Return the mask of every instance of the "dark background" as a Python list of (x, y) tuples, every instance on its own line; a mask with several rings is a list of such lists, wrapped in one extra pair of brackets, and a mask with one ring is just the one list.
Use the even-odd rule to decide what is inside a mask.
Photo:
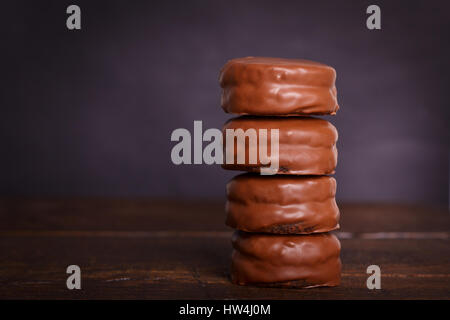
[[(217, 79), (219, 70), (228, 59), (250, 55), (311, 59), (331, 65), (337, 70), (337, 86), (341, 108), (336, 117), (327, 117), (339, 130), (338, 199), (345, 201), (449, 203), (449, 51), (450, 6), (448, 1), (227, 1), (52, 1), (16, 1), (2, 4), (1, 95), (0, 137), (0, 195), (70, 195), (137, 196), (200, 198), (223, 198), (225, 182), (236, 172), (226, 172), (216, 165), (173, 165), (169, 154), (173, 145), (169, 138), (174, 129), (183, 127), (193, 131), (193, 120), (203, 120), (204, 129), (221, 126), (229, 118), (220, 107), (220, 90)], [(66, 8), (71, 3), (81, 6), (83, 27), (79, 32), (66, 29)], [(381, 6), (382, 30), (371, 31), (366, 28), (366, 9), (371, 3)]]

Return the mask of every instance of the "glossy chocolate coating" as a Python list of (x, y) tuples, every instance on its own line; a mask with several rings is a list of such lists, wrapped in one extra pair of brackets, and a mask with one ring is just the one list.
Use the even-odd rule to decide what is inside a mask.
[(226, 211), (227, 215), (226, 224), (235, 229), (250, 232), (263, 232), (281, 234), (307, 234), (331, 231), (339, 228), (339, 218), (340, 214), (335, 200), (336, 182), (334, 178), (327, 176), (263, 176), (256, 174), (243, 174), (233, 178), (227, 185), (227, 194)]
[(295, 236), (248, 233), (237, 231), (233, 234), (232, 241), (233, 248), (231, 270), (231, 278), (233, 283), (242, 285), (251, 284), (265, 286), (311, 287), (326, 286), (337, 286), (340, 282), (341, 265), (340, 256), (340, 242), (334, 235), (327, 233), (308, 235), (299, 235)]
[[(328, 121), (321, 119), (309, 117), (258, 117), (242, 116), (228, 121), (223, 128), (223, 135), (226, 136), (226, 129), (236, 129), (240, 128), (245, 131), (250, 128), (257, 129), (279, 129), (279, 167), (278, 174), (309, 175), (321, 175), (334, 173), (335, 168), (337, 164), (337, 153), (336, 142), (338, 138), (338, 134), (336, 128)], [(221, 166), (225, 169), (255, 172), (260, 172), (261, 164), (259, 161), (255, 164), (250, 164), (248, 160), (248, 143), (246, 143), (246, 160), (244, 164), (238, 164), (236, 154), (236, 141), (234, 150), (235, 154), (234, 164), (229, 164), (225, 163)], [(270, 134), (269, 132), (267, 147), (270, 154)], [(226, 148), (226, 142), (224, 138), (224, 148)]]
[(222, 107), (226, 113), (256, 115), (316, 115), (335, 114), (339, 107), (337, 101), (337, 94), (335, 85), (336, 73), (332, 67), (319, 63), (307, 60), (253, 57), (247, 57), (230, 60), (226, 63), (220, 72), (219, 81), (223, 89), (221, 101)]

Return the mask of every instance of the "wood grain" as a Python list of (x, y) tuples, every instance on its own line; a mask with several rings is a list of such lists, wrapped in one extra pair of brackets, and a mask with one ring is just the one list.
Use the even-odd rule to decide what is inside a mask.
[[(214, 201), (190, 202), (138, 199), (86, 199), (78, 198), (56, 199), (0, 199), (0, 299), (36, 299), (285, 299), (450, 299), (450, 216), (446, 208), (393, 205), (340, 205), (342, 216), (341, 238), (343, 267), (342, 285), (336, 288), (298, 289), (258, 288), (231, 285), (228, 278), (231, 230), (224, 226), (223, 203)], [(73, 263), (82, 268), (82, 290), (67, 290), (65, 268)], [(380, 265), (382, 272), (382, 290), (367, 290), (365, 269), (372, 264)]]

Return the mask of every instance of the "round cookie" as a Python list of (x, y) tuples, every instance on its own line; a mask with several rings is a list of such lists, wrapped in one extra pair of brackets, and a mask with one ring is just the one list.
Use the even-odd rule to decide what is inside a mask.
[(326, 232), (339, 228), (339, 220), (340, 214), (335, 200), (336, 186), (336, 181), (333, 177), (325, 176), (290, 176), (284, 175), (264, 176), (246, 173), (235, 177), (227, 184), (226, 224), (235, 229), (248, 232), (262, 232), (280, 234), (306, 234)]
[[(309, 117), (260, 117), (242, 116), (228, 121), (223, 128), (225, 162), (221, 165), (224, 169), (254, 172), (260, 172), (261, 168), (267, 167), (271, 164), (263, 164), (259, 157), (260, 151), (258, 146), (259, 142), (260, 129), (267, 129), (267, 144), (267, 155), (271, 155), (271, 142), (272, 129), (279, 129), (279, 137), (278, 174), (303, 175), (318, 175), (333, 174), (337, 163), (337, 152), (336, 143), (338, 136), (336, 128), (328, 121), (321, 119)], [(238, 134), (240, 128), (244, 133), (256, 130), (256, 140), (252, 141), (248, 138), (240, 145), (237, 138), (229, 139), (229, 141), (233, 141), (233, 145), (227, 145), (227, 134)], [(238, 162), (238, 155), (239, 151), (238, 144), (245, 153), (245, 161)], [(257, 161), (250, 163), (250, 153), (256, 156)], [(228, 152), (230, 156), (230, 162), (228, 158)]]
[(296, 236), (246, 233), (241, 231), (237, 231), (233, 234), (232, 241), (233, 248), (231, 270), (231, 279), (233, 283), (241, 285), (251, 284), (261, 286), (286, 287), (303, 287), (307, 288), (325, 286), (339, 286), (341, 269), (340, 252), (340, 242), (334, 235), (327, 233), (311, 235)]
[(223, 88), (221, 100), (221, 104), (224, 112), (243, 115), (275, 115), (279, 116), (294, 115), (323, 115), (330, 114), (334, 115), (339, 108), (337, 101), (337, 93), (335, 85), (336, 73), (333, 68), (324, 64), (306, 60), (256, 57), (245, 57), (228, 61), (221, 70), (219, 77), (220, 86)]

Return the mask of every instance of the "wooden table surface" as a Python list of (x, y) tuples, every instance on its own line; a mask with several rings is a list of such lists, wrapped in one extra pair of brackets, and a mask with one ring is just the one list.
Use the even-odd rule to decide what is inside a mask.
[[(337, 234), (341, 240), (343, 268), (341, 286), (335, 288), (295, 289), (261, 288), (237, 286), (230, 283), (228, 273), (230, 258), (230, 242), (231, 230), (224, 226), (223, 201), (200, 201), (194, 202), (170, 200), (76, 198), (58, 199), (17, 199), (0, 199), (0, 299), (252, 299), (450, 299), (450, 216), (447, 208), (398, 205), (371, 205), (341, 204), (341, 230)], [(70, 265), (80, 265), (82, 277), (82, 290), (67, 290), (66, 285), (66, 268)], [(380, 265), (382, 290), (368, 290), (366, 286), (366, 267), (373, 264)]]

